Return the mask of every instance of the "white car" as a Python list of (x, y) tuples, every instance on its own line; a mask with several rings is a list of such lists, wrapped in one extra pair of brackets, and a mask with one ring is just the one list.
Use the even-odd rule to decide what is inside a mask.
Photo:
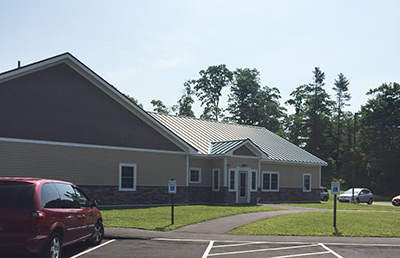
[[(369, 189), (365, 188), (354, 188), (354, 199), (356, 203), (359, 203), (364, 202), (368, 204), (372, 204), (373, 200), (373, 195), (371, 191)], [(341, 202), (351, 202), (352, 198), (352, 195), (353, 189), (351, 188), (349, 189), (337, 197), (338, 201)]]

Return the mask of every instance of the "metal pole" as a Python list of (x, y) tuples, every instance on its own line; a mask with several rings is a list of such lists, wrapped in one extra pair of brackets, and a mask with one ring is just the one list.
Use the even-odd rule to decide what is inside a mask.
[(173, 226), (174, 222), (174, 194), (171, 194), (171, 223)]
[(353, 165), (352, 182), (352, 203), (354, 203), (354, 196), (355, 178), (356, 160), (356, 133), (357, 117), (357, 113), (358, 112), (354, 113), (354, 136), (353, 153)]
[(335, 193), (334, 198), (334, 216), (333, 225), (336, 230), (336, 217), (337, 203), (337, 196)]

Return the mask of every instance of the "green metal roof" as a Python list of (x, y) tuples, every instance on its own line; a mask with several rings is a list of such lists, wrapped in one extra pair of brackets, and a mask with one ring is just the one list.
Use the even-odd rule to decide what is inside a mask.
[(200, 155), (213, 155), (222, 154), (244, 142), (247, 138), (262, 151), (267, 157), (262, 160), (290, 163), (296, 163), (326, 166), (326, 162), (275, 134), (263, 127), (242, 125), (212, 121), (180, 116), (175, 116), (153, 113), (149, 112), (150, 115), (175, 134), (196, 149)]

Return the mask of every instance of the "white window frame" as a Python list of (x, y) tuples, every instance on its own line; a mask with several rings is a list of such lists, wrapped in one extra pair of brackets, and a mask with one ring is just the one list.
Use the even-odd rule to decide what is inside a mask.
[[(119, 166), (119, 191), (136, 191), (137, 179), (137, 166), (136, 164), (126, 163), (120, 163)], [(122, 185), (122, 168), (124, 167), (132, 167), (133, 169), (133, 187), (131, 188), (123, 188)]]
[[(189, 183), (201, 183), (202, 179), (201, 181), (202, 177), (202, 169), (200, 168), (191, 167), (189, 170)], [(192, 171), (198, 171), (199, 173), (199, 180), (197, 181), (192, 181)]]
[[(312, 187), (311, 185), (312, 181), (312, 177), (311, 173), (303, 173), (303, 179), (302, 177), (303, 181), (302, 179), (303, 183), (303, 192), (311, 192)], [(309, 176), (309, 187), (308, 191), (306, 188), (305, 190), (305, 183), (304, 185), (305, 180), (305, 176)]]
[[(262, 172), (261, 183), (261, 187), (263, 192), (279, 192), (280, 184), (280, 174), (279, 172), (269, 171), (264, 171)], [(276, 174), (277, 176), (277, 189), (271, 189), (272, 182), (271, 177), (272, 174)], [(264, 189), (264, 175), (265, 177), (268, 173), (269, 179), (269, 187), (268, 189)]]
[[(229, 192), (236, 192), (236, 184), (237, 186), (236, 180), (237, 182), (236, 173), (236, 169), (229, 169), (228, 178), (228, 182)], [(233, 185), (233, 189), (232, 187), (231, 180), (231, 176), (233, 172), (233, 181), (234, 179)]]
[[(251, 192), (257, 192), (258, 181), (257, 178), (258, 177), (257, 174), (257, 170), (251, 170), (250, 173), (250, 188)], [(255, 174), (255, 180), (254, 184), (255, 188), (253, 188), (253, 174)]]
[[(221, 175), (220, 170), (219, 168), (215, 168), (213, 169), (212, 170), (212, 190), (215, 191), (220, 191), (220, 187), (221, 179), (220, 181)], [(216, 189), (215, 184), (215, 173), (218, 173), (217, 182), (218, 180), (218, 186)]]

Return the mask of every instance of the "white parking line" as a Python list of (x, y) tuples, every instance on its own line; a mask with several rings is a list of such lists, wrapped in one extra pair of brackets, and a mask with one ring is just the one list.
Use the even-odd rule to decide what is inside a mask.
[[(291, 245), (291, 244), (295, 245), (318, 244), (317, 242), (303, 242), (297, 241), (299, 242), (293, 241), (294, 242), (286, 241), (288, 242), (281, 241), (283, 242), (263, 241), (256, 241), (258, 242), (239, 240), (214, 240), (220, 243), (232, 243), (255, 244), (270, 244)], [(324, 245), (329, 246), (357, 246), (380, 247), (400, 247), (400, 244), (387, 244), (373, 243), (369, 244), (369, 243), (365, 244), (361, 243), (339, 242), (325, 242)], [(167, 241), (190, 242), (207, 242), (207, 243), (211, 240), (201, 239), (189, 239), (169, 238), (154, 238), (151, 240), (160, 241)], [(213, 248), (220, 247), (220, 245), (216, 245), (218, 246), (213, 246)]]
[(74, 256), (70, 257), (71, 258), (76, 258), (88, 253), (97, 249), (113, 242), (117, 240), (113, 239), (112, 239), (97, 246), (89, 249)]
[[(292, 257), (315, 256), (326, 254), (329, 254), (337, 258), (343, 258), (342, 256), (326, 246), (336, 246), (375, 247), (389, 247), (400, 248), (400, 244), (369, 243), (353, 243), (327, 242), (323, 243), (313, 242), (284, 242), (262, 241), (252, 241), (230, 240), (217, 240), (195, 239), (161, 238), (154, 238), (151, 240), (160, 241), (192, 242), (204, 242), (209, 243), (206, 251), (201, 258), (204, 258), (214, 256), (218, 256), (231, 255), (251, 253), (267, 251), (272, 250), (278, 250), (299, 248), (303, 248), (319, 246), (319, 247), (324, 249), (323, 251), (310, 253), (287, 254), (287, 255), (272, 257), (270, 258), (288, 258)], [(212, 253), (211, 254), (212, 250), (217, 251), (217, 249), (233, 247), (247, 246), (252, 245), (259, 245), (262, 244), (266, 244), (287, 245), (284, 247), (279, 248), (261, 249), (249, 250), (245, 251), (229, 252)]]
[(272, 258), (289, 258), (294, 257), (309, 256), (316, 255), (327, 254), (330, 252), (326, 251), (324, 252), (308, 253), (297, 254), (291, 255), (287, 255), (281, 256), (269, 257)]
[(325, 249), (330, 253), (331, 253), (337, 257), (340, 258), (344, 258), (329, 248), (324, 245), (323, 243), (319, 243), (319, 245)]
[[(249, 253), (262, 252), (271, 251), (282, 250), (295, 249), (311, 247), (319, 246), (319, 244), (313, 244), (309, 245), (296, 246), (284, 247), (273, 248), (261, 249), (257, 249), (241, 251), (230, 252), (218, 253), (209, 254), (209, 256), (220, 256), (225, 255), (242, 254)], [(330, 252), (326, 252), (324, 253), (328, 253)]]
[(203, 258), (207, 258), (209, 256), (209, 252), (210, 252), (213, 246), (214, 242), (215, 241), (210, 241), (210, 242), (207, 248), (202, 257)]
[(247, 243), (231, 244), (215, 245), (214, 244), (213, 248), (217, 248), (232, 247), (242, 246), (251, 245), (261, 244), (265, 244), (265, 242), (245, 242)]

